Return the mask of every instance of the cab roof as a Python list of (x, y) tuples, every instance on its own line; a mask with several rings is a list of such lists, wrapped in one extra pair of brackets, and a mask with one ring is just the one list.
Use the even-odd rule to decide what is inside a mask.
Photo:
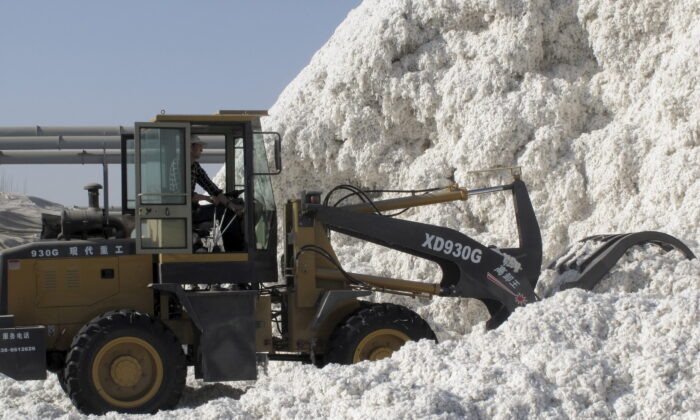
[(215, 123), (228, 122), (239, 122), (254, 121), (258, 120), (262, 117), (269, 115), (267, 110), (220, 110), (213, 114), (209, 115), (201, 114), (160, 114), (153, 118), (151, 122), (194, 122), (198, 123), (211, 122)]

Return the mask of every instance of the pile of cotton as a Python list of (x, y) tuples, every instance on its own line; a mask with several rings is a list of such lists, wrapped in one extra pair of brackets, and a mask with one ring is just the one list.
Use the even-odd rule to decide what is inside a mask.
[(29, 241), (38, 239), (42, 229), (41, 215), (46, 214), (59, 215), (63, 209), (61, 205), (35, 197), (12, 193), (0, 192), (0, 250), (11, 247), (16, 246)]
[[(542, 230), (545, 260), (555, 259), (570, 244), (591, 234), (659, 230), (678, 237), (698, 253), (700, 229), (700, 4), (697, 0), (660, 1), (568, 0), (367, 0), (352, 12), (273, 106), (263, 128), (283, 134), (284, 173), (274, 179), (277, 199), (298, 198), (300, 190), (328, 190), (339, 183), (374, 189), (418, 189), (457, 183), (470, 189), (511, 182), (509, 171), (483, 175), (471, 171), (520, 165)], [(520, 418), (634, 418), (697, 417), (700, 413), (700, 262), (650, 245), (631, 250), (592, 293), (575, 289), (556, 292), (562, 276), (544, 269), (538, 294), (547, 298), (519, 309), (497, 330), (485, 331), (486, 313), (479, 302), (445, 298), (426, 300), (380, 296), (373, 299), (404, 302), (429, 321), (441, 342), (409, 343), (389, 359), (348, 366), (330, 365), (322, 369), (291, 363), (273, 362), (255, 383), (202, 384), (190, 377), (180, 406), (172, 412), (159, 412), (155, 418)], [(511, 199), (503, 193), (410, 210), (405, 218), (456, 229), (483, 243), (504, 247), (518, 244)], [(435, 264), (335, 234), (334, 246), (346, 270), (438, 283), (440, 274)], [(55, 381), (20, 383), (1, 378), (0, 403), (3, 418), (72, 416), (76, 413)]]
[[(571, 243), (594, 234), (660, 230), (679, 238), (695, 250), (700, 244), (700, 93), (700, 3), (696, 1), (655, 2), (574, 1), (366, 1), (353, 12), (280, 97), (264, 123), (266, 129), (279, 131), (284, 139), (284, 173), (275, 179), (276, 197), (297, 198), (301, 189), (329, 191), (335, 185), (347, 183), (370, 189), (416, 189), (457, 184), (471, 189), (511, 182), (510, 173), (476, 174), (472, 171), (497, 167), (521, 166), (541, 228), (546, 262), (557, 257)], [(511, 198), (502, 193), (452, 203), (414, 209), (405, 214), (407, 218), (455, 229), (488, 245), (517, 246), (518, 240)], [(437, 265), (335, 234), (333, 243), (346, 270), (439, 283), (441, 274)], [(469, 333), (471, 322), (488, 316), (478, 303), (438, 300), (431, 303), (415, 302), (411, 305), (438, 325), (439, 332)]]

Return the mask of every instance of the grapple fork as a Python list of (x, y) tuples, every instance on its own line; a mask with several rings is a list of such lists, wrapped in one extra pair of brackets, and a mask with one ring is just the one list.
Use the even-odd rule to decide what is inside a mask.
[(568, 271), (577, 271), (578, 275), (575, 280), (565, 282), (559, 289), (563, 290), (575, 287), (591, 291), (599, 281), (603, 278), (631, 247), (648, 243), (657, 245), (666, 251), (677, 250), (681, 252), (689, 259), (694, 259), (695, 255), (686, 245), (676, 238), (665, 233), (654, 231), (643, 231), (632, 233), (590, 236), (578, 242), (580, 243), (592, 241), (601, 243), (590, 255), (581, 255), (575, 252), (575, 245), (569, 248), (562, 258), (557, 259), (548, 268), (557, 270), (560, 275)]

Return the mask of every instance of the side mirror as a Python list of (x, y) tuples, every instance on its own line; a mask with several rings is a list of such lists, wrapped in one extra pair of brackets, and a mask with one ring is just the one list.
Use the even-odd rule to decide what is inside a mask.
[(281, 173), (282, 169), (281, 146), (281, 135), (277, 132), (255, 132), (255, 134), (267, 135), (271, 135), (275, 136), (274, 151), (274, 158), (275, 168), (269, 172), (265, 173), (256, 173), (253, 175), (277, 175)]

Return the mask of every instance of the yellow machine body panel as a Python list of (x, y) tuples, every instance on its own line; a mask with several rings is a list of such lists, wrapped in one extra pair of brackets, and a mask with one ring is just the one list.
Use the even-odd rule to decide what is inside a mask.
[(256, 314), (255, 318), (256, 324), (256, 351), (260, 353), (272, 351), (272, 334), (271, 301), (271, 297), (268, 295), (261, 295), (257, 297), (256, 310)]
[(155, 122), (178, 122), (201, 123), (229, 123), (236, 122), (259, 121), (260, 117), (268, 116), (268, 112), (264, 110), (221, 110), (214, 114), (209, 115), (203, 114), (160, 114), (155, 116), (152, 121)]
[(88, 306), (93, 305), (119, 292), (119, 270), (118, 257), (96, 257), (92, 258), (46, 259), (34, 260), (34, 274), (36, 285), (36, 308)]
[(303, 226), (300, 222), (299, 217), (300, 201), (291, 201), (286, 205), (285, 218), (285, 224), (287, 231), (291, 233), (294, 243), (292, 252), (298, 259), (294, 272), (287, 275), (293, 275), (294, 281), (294, 289), (288, 293), (287, 309), (289, 340), (289, 351), (311, 351), (312, 339), (315, 343), (315, 351), (322, 351), (335, 326), (350, 313), (360, 307), (360, 303), (354, 299), (338, 304), (322, 324), (315, 330), (311, 328), (315, 316), (317, 312), (317, 303), (323, 293), (329, 290), (349, 290), (349, 285), (345, 279), (335, 280), (322, 279), (317, 275), (318, 269), (332, 269), (337, 268), (330, 262), (316, 253), (308, 252), (300, 252), (302, 247), (306, 245), (314, 245), (324, 249), (337, 261), (337, 257), (333, 249), (324, 225), (320, 223), (315, 223), (311, 226)]
[(8, 269), (8, 291), (12, 299), (8, 301), (9, 313), (14, 314), (18, 325), (46, 325), (48, 334), (47, 347), (60, 350), (67, 349), (75, 333), (94, 317), (106, 312), (119, 309), (129, 309), (147, 313), (153, 313), (153, 294), (147, 286), (153, 282), (152, 257), (148, 255), (127, 255), (123, 256), (99, 257), (31, 259), (13, 260), (12, 269)]

